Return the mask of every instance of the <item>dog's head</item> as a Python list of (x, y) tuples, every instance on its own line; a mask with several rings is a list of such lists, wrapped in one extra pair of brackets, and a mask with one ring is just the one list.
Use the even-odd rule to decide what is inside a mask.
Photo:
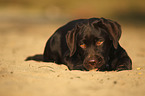
[(68, 47), (70, 51), (70, 57), (75, 55), (79, 55), (81, 58), (83, 65), (84, 66), (86, 70), (90, 70), (94, 69), (99, 70), (104, 66), (107, 66), (107, 64), (109, 57), (109, 53), (111, 49), (112, 48), (117, 49), (118, 45), (118, 42), (120, 38), (121, 34), (121, 29), (119, 24), (113, 21), (106, 19), (102, 18), (96, 19), (98, 18), (92, 18), (90, 19), (85, 21), (77, 24), (71, 31), (70, 30), (66, 36), (67, 42)]

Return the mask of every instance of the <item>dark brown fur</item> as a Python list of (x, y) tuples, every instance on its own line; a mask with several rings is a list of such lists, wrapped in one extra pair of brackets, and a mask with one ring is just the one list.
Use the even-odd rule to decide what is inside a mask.
[[(121, 70), (130, 70), (132, 69), (132, 65), (130, 57), (128, 56), (126, 52), (120, 45), (118, 41), (119, 41), (121, 34), (121, 29), (120, 25), (116, 22), (108, 19), (100, 18), (91, 18), (89, 19), (81, 19), (72, 21), (63, 26), (56, 31), (49, 39), (46, 44), (46, 45), (43, 56), (45, 62), (55, 62), (59, 64), (66, 64), (70, 70), (90, 70), (94, 69), (102, 71), (116, 70), (120, 71)], [(103, 44), (96, 46), (96, 42), (100, 41), (98, 40), (102, 40)], [(86, 48), (82, 48), (79, 46), (83, 46), (80, 44), (84, 44)]]

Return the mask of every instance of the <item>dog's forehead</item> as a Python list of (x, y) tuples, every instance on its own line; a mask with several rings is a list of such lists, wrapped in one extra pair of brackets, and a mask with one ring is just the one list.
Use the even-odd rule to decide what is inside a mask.
[(82, 38), (90, 39), (97, 38), (104, 38), (105, 39), (108, 35), (106, 31), (107, 30), (105, 30), (101, 28), (97, 28), (97, 29), (91, 26), (87, 26), (83, 27), (82, 31), (83, 29), (82, 34)]

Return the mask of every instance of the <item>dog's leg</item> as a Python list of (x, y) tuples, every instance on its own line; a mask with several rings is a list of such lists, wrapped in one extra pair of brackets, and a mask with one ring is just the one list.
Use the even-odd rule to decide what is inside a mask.
[(85, 69), (83, 65), (83, 61), (82, 63), (80, 59), (79, 61), (79, 57), (77, 58), (66, 56), (64, 58), (64, 62), (68, 67), (70, 70), (80, 70), (84, 71)]
[(115, 56), (114, 55), (115, 58), (112, 63), (111, 65), (113, 70), (121, 71), (122, 70), (131, 70), (132, 68), (132, 62), (130, 58), (124, 49), (119, 45), (117, 50)]

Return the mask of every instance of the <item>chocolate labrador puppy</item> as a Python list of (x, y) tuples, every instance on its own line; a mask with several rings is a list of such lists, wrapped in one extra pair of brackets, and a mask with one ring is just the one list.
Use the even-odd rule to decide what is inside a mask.
[(66, 64), (70, 70), (90, 70), (103, 71), (118, 70), (116, 71), (125, 70), (131, 70), (132, 68), (132, 63), (130, 58), (127, 54), (125, 50), (121, 47), (118, 41), (119, 41), (121, 34), (121, 29), (120, 25), (116, 22), (108, 19), (102, 18), (92, 18), (88, 19), (81, 19), (72, 21), (63, 26), (56, 31), (49, 39), (46, 44), (46, 45), (43, 56), (45, 62), (55, 62), (59, 64)]

